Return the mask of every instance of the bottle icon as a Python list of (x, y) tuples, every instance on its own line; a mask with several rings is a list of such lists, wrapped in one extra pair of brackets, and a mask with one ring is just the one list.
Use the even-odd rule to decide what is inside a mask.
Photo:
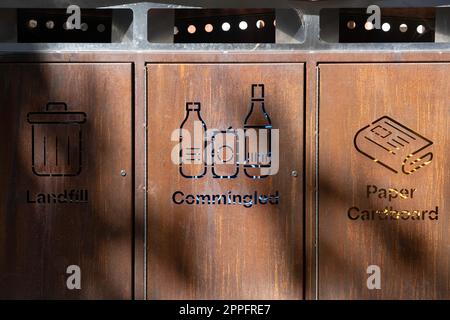
[(186, 102), (186, 116), (182, 123), (181, 122), (179, 139), (180, 145), (180, 158), (179, 169), (180, 173), (184, 178), (197, 179), (205, 176), (207, 169), (204, 153), (206, 149), (206, 125), (200, 115), (201, 105), (199, 102)]
[(251, 105), (250, 110), (245, 119), (244, 125), (245, 139), (245, 158), (244, 171), (247, 176), (253, 179), (259, 179), (266, 178), (268, 175), (261, 174), (261, 169), (271, 167), (271, 132), (272, 126), (270, 117), (265, 108), (265, 101), (264, 84), (252, 84), (251, 89)]

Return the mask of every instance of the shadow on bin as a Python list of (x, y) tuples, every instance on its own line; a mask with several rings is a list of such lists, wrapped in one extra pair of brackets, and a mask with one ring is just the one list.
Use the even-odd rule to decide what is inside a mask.
[(66, 103), (48, 103), (44, 112), (32, 112), (28, 113), (27, 118), (32, 127), (32, 169), (34, 174), (38, 176), (76, 176), (80, 174), (82, 169), (82, 124), (86, 122), (87, 115), (83, 112), (69, 112)]

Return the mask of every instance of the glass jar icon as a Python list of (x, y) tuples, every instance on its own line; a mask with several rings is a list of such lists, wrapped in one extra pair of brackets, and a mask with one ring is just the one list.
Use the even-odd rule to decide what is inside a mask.
[(76, 176), (80, 174), (82, 169), (82, 124), (86, 122), (87, 115), (83, 112), (69, 112), (66, 103), (48, 103), (44, 112), (30, 112), (27, 116), (27, 120), (32, 129), (32, 170), (35, 175), (40, 176)]

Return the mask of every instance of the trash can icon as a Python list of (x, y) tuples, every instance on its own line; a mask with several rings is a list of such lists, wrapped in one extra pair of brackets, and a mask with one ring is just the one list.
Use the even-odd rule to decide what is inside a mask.
[(69, 112), (66, 103), (52, 102), (47, 104), (45, 112), (30, 112), (27, 116), (28, 123), (30, 123), (32, 128), (32, 140), (31, 144), (32, 148), (32, 170), (35, 175), (40, 176), (76, 176), (80, 174), (82, 169), (82, 124), (86, 122), (87, 115), (83, 112)]

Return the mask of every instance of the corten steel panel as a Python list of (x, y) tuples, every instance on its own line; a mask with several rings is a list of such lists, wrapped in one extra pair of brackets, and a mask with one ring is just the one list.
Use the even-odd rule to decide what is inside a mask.
[[(450, 238), (449, 209), (450, 172), (447, 161), (450, 148), (450, 107), (447, 94), (450, 90), (450, 65), (443, 63), (385, 63), (381, 64), (336, 64), (320, 65), (319, 126), (319, 203), (318, 226), (319, 298), (324, 299), (450, 299)], [(380, 268), (380, 290), (376, 287), (375, 272), (367, 268), (374, 265)], [(367, 281), (370, 276), (375, 276), (369, 280), (370, 287), (376, 289), (369, 290)]]
[[(113, 64), (41, 63), (37, 64), (0, 64), (0, 73), (0, 167), (0, 297), (5, 298), (47, 298), (68, 299), (91, 298), (132, 298), (132, 95), (132, 64)], [(66, 281), (69, 276), (66, 272), (69, 265), (78, 265), (81, 269), (81, 290), (67, 290)], [(125, 178), (120, 173), (122, 169), (129, 173)]]
[[(149, 119), (148, 172), (149, 201), (148, 224), (148, 298), (153, 299), (301, 299), (303, 295), (303, 176), (303, 147), (304, 65), (292, 64), (165, 64), (148, 66), (148, 114)], [(208, 165), (205, 176), (197, 179), (184, 178), (180, 173), (179, 166), (172, 161), (171, 154), (178, 141), (176, 133), (171, 141), (173, 130), (179, 129), (186, 115), (186, 102), (201, 102), (201, 118), (208, 129), (244, 128), (245, 119), (250, 110), (253, 84), (264, 85), (265, 97), (265, 109), (271, 120), (272, 130), (279, 129), (279, 172), (262, 179), (252, 179), (246, 176), (241, 162), (237, 176), (233, 179), (213, 178), (212, 167)], [(247, 194), (273, 195), (278, 192), (279, 198), (278, 204), (254, 204), (250, 209), (243, 206), (249, 200), (234, 198), (235, 204), (212, 203), (191, 205), (181, 202), (180, 193), (171, 199), (177, 191), (182, 191), (189, 203), (188, 195), (201, 195), (230, 194), (243, 196)], [(215, 169), (231, 176), (236, 172), (224, 167)], [(261, 95), (260, 86), (255, 89), (255, 97)], [(291, 171), (298, 171), (298, 177), (292, 176)]]

